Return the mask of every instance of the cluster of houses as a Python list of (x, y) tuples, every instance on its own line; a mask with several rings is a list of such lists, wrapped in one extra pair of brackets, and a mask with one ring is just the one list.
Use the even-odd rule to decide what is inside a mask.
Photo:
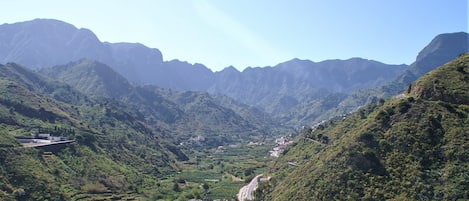
[(293, 143), (293, 141), (289, 140), (287, 137), (283, 136), (279, 138), (278, 137), (275, 141), (276, 145), (270, 152), (269, 150), (270, 156), (275, 157), (279, 157), (279, 155), (283, 153), (286, 148), (289, 144)]
[(260, 142), (250, 142), (246, 145), (249, 146), (261, 146), (265, 144), (266, 143)]
[(181, 142), (180, 144), (181, 146), (194, 144), (199, 145), (204, 142), (205, 142), (206, 138), (200, 135), (199, 135), (195, 137), (192, 137), (185, 142)]

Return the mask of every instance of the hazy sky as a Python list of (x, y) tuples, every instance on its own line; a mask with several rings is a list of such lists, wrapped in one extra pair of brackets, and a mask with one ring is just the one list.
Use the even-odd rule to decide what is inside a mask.
[(330, 59), (347, 59), (353, 57), (361, 57), (380, 61), (391, 64), (412, 63), (418, 52), (438, 34), (451, 32), (468, 31), (468, 0), (320, 0), (146, 0), (15, 0), (1, 2), (0, 24), (31, 20), (37, 18), (51, 18), (61, 20), (72, 24), (79, 28), (87, 28), (93, 31), (101, 41), (116, 42), (138, 42), (161, 51), (165, 60), (179, 59), (193, 63), (201, 63), (215, 71), (231, 65), (241, 70), (248, 66), (262, 66), (273, 65), (294, 58), (307, 59), (315, 61)]

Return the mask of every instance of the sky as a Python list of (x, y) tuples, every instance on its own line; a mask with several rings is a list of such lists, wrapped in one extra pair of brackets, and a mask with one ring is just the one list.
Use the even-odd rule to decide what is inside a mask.
[(22, 0), (2, 1), (0, 16), (0, 24), (26, 21), (38, 18), (47, 18), (60, 20), (72, 24), (78, 28), (86, 28), (92, 30), (101, 41), (114, 42), (136, 42), (161, 50), (164, 60), (177, 59), (191, 63), (200, 63), (217, 72), (231, 65), (240, 70), (250, 67), (271, 66), (295, 58), (312, 60), (316, 62), (331, 59), (348, 59), (354, 57), (376, 60), (389, 64), (411, 64), (419, 52), (438, 34), (464, 31), (468, 33), (468, 0), (390, 0), (356, 0), (352, 1), (342, 0), (221, 0), (45, 0), (38, 1)]

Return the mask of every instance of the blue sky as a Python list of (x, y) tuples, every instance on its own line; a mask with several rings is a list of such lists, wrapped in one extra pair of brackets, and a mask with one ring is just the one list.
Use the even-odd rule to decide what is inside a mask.
[(330, 59), (347, 59), (353, 57), (360, 57), (392, 64), (413, 63), (418, 52), (438, 34), (462, 31), (468, 32), (468, 0), (453, 0), (449, 1), (437, 0), (357, 0), (353, 1), (335, 0), (235, 0), (231, 1), (213, 0), (47, 0), (36, 1), (16, 0), (2, 2), (2, 10), (0, 14), (0, 24), (11, 23), (39, 18), (51, 18), (61, 20), (72, 24), (79, 28), (87, 28), (93, 31), (101, 41), (116, 42), (138, 42), (161, 51), (165, 60), (179, 59), (193, 63), (202, 63), (216, 72), (231, 64), (240, 70), (250, 66), (254, 67), (272, 65), (295, 58), (319, 61)]

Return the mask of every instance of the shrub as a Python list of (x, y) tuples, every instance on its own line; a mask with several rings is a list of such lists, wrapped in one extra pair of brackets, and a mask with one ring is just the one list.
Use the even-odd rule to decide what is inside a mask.
[(398, 105), (398, 107), (397, 105), (398, 110), (401, 114), (406, 113), (411, 106), (411, 104), (409, 102), (405, 101), (401, 101)]
[(103, 184), (99, 183), (92, 183), (90, 184), (86, 184), (83, 186), (81, 188), (82, 191), (93, 194), (104, 193), (108, 191), (108, 190)]

